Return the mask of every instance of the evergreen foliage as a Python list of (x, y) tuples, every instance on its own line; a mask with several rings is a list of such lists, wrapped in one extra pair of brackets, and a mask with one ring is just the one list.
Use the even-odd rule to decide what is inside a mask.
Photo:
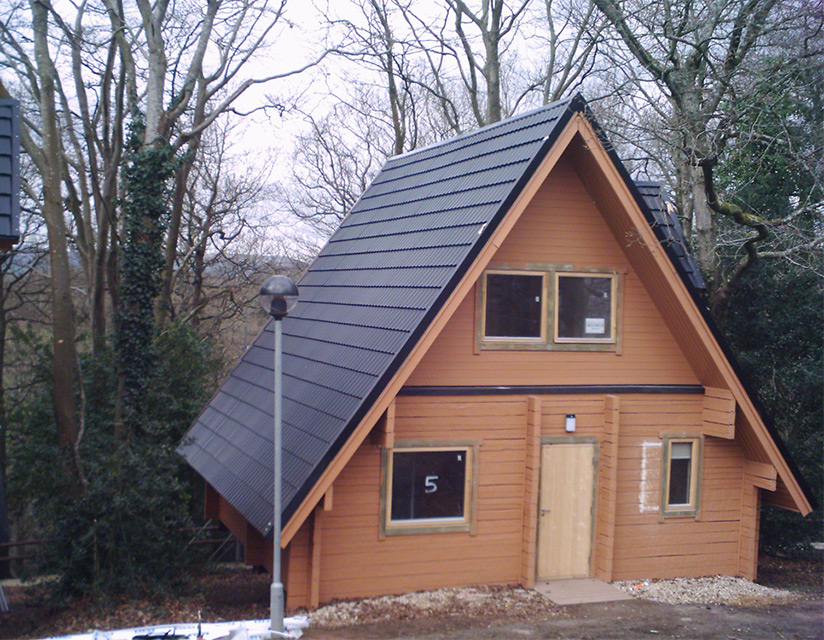
[(167, 184), (177, 165), (168, 143), (142, 146), (143, 122), (137, 115), (132, 123), (123, 175), (121, 280), (122, 284), (113, 347), (83, 357), (82, 366), (85, 403), (84, 432), (80, 449), (86, 485), (79, 496), (67, 491), (65, 475), (60, 473), (58, 446), (53, 436), (51, 352), (32, 335), (27, 338), (37, 375), (30, 394), (12, 411), (10, 447), (10, 498), (19, 518), (28, 518), (28, 530), (55, 541), (42, 569), (60, 575), (59, 593), (70, 595), (92, 594), (103, 599), (121, 594), (133, 595), (161, 594), (182, 584), (188, 556), (183, 554), (191, 512), (192, 475), (174, 449), (207, 398), (217, 364), (206, 341), (186, 325), (172, 323), (159, 332), (155, 324), (154, 303), (160, 289), (168, 201)]
[(814, 273), (785, 270), (775, 263), (760, 262), (748, 273), (732, 300), (725, 328), (746, 379), (753, 384), (796, 464), (819, 502), (818, 508), (805, 518), (783, 509), (768, 508), (763, 511), (761, 538), (762, 547), (771, 551), (798, 552), (809, 548), (809, 542), (820, 541), (824, 499), (824, 431), (821, 427), (824, 423), (824, 345), (821, 340), (824, 323), (824, 284)]
[(200, 489), (193, 486), (191, 473), (174, 450), (177, 443), (209, 395), (216, 364), (207, 342), (183, 325), (173, 325), (153, 339), (152, 350), (158, 358), (147, 382), (146, 403), (141, 421), (150, 437), (134, 434), (129, 441), (116, 437), (113, 428), (116, 389), (115, 360), (112, 350), (83, 358), (85, 391), (87, 398), (86, 431), (81, 450), (88, 487), (77, 500), (65, 500), (64, 474), (59, 473), (57, 444), (54, 439), (48, 349), (30, 337), (31, 353), (43, 375), (10, 414), (9, 460), (9, 506), (17, 520), (25, 519), (30, 534), (55, 540), (34, 570), (60, 574), (59, 594), (66, 595), (91, 594), (103, 599), (121, 594), (134, 595), (161, 594), (181, 586), (191, 554), (182, 554)]
[[(746, 273), (731, 300), (722, 325), (745, 375), (766, 407), (766, 411), (819, 503), (817, 510), (805, 518), (778, 508), (763, 509), (761, 546), (772, 551), (795, 552), (809, 549), (809, 542), (821, 540), (824, 497), (824, 361), (824, 284), (819, 274), (824, 273), (824, 259), (819, 248), (796, 252), (792, 261), (760, 260)], [(758, 101), (744, 107), (740, 130), (747, 133), (730, 145), (725, 161), (719, 168), (719, 183), (744, 208), (770, 220), (784, 218), (799, 210), (799, 204), (821, 202), (824, 195), (814, 158), (819, 157), (824, 139), (815, 97), (822, 81), (805, 61), (767, 59), (764, 63), (787, 74), (793, 82), (776, 84), (768, 77), (758, 85)], [(820, 215), (812, 206), (797, 221), (797, 230), (807, 235), (806, 243), (822, 233)], [(778, 251), (790, 246), (789, 241), (776, 243)]]

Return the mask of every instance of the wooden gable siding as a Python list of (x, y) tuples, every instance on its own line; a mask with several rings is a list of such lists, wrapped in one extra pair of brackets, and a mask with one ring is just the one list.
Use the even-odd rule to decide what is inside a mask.
[(467, 296), (407, 382), (411, 385), (625, 384), (694, 384), (698, 381), (627, 258), (570, 163), (563, 157), (527, 207), (519, 221), (493, 257), (489, 267), (523, 267), (536, 264), (569, 265), (575, 268), (617, 269), (622, 275), (619, 312), (622, 321), (619, 329), (620, 355), (613, 351), (554, 351), (478, 350), (475, 346), (476, 296)]
[(676, 274), (674, 266), (662, 253), (654, 239), (648, 244), (638, 236), (638, 229), (647, 227), (627, 188), (601, 145), (586, 143), (595, 134), (587, 122), (581, 121), (579, 130), (582, 135), (574, 140), (566, 152), (594, 202), (613, 203), (626, 211), (628, 215), (610, 216), (606, 219), (615, 237), (635, 237), (637, 242), (626, 244), (626, 254), (636, 271), (643, 274), (646, 287), (655, 293), (654, 302), (703, 386), (730, 390), (738, 405), (736, 414), (735, 437), (748, 460), (775, 464), (779, 476), (776, 491), (764, 494), (764, 502), (807, 515), (812, 507), (740, 381), (713, 334)]

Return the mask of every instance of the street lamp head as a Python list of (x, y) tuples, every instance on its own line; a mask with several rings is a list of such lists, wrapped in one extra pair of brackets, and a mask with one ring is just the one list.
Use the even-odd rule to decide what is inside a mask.
[(263, 284), (259, 293), (259, 298), (262, 308), (274, 318), (279, 321), (284, 317), (293, 309), (297, 302), (298, 298), (298, 288), (294, 281), (288, 277), (283, 275), (275, 275), (268, 278)]

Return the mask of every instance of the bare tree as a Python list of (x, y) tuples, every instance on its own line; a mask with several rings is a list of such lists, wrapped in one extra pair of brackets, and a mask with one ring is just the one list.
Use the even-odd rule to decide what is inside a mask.
[[(513, 8), (503, 0), (482, 0), (477, 11), (462, 0), (444, 0), (441, 13), (434, 18), (413, 12), (411, 2), (402, 7), (410, 32), (410, 36), (427, 62), (429, 78), (421, 81), (432, 94), (445, 119), (456, 133), (464, 129), (461, 122), (462, 102), (468, 103), (474, 126), (482, 126), (498, 121), (510, 113), (503, 101), (502, 70), (503, 58), (518, 33), (518, 29), (531, 0), (519, 0)], [(460, 82), (454, 83), (450, 75), (455, 70)]]
[(218, 335), (224, 324), (243, 312), (243, 308), (256, 296), (264, 274), (271, 274), (271, 266), (262, 255), (260, 246), (269, 226), (260, 209), (268, 194), (267, 185), (270, 170), (247, 166), (232, 148), (233, 127), (220, 121), (216, 126), (204, 133), (200, 152), (189, 173), (182, 210), (182, 225), (173, 282), (175, 294), (172, 299), (171, 316), (201, 327), (211, 335)]
[(322, 237), (328, 237), (352, 207), (395, 148), (391, 125), (386, 122), (383, 97), (379, 92), (360, 86), (354, 88), (355, 95), (340, 102), (324, 117), (316, 118), (309, 114), (305, 115), (308, 131), (298, 136), (293, 159), (293, 170), (289, 180), (280, 182), (277, 187), (277, 198), (283, 209), (307, 223)]
[(63, 216), (62, 179), (67, 170), (58, 124), (58, 93), (55, 86), (58, 75), (49, 47), (49, 8), (46, 3), (31, 0), (29, 5), (33, 32), (33, 58), (31, 68), (41, 117), (34, 137), (26, 126), (21, 133), (21, 143), (37, 168), (41, 181), (41, 212), (47, 227), (52, 298), (54, 410), (58, 444), (63, 452), (67, 475), (75, 492), (82, 491), (83, 479), (79, 450), (81, 433), (75, 402), (75, 381), (78, 373), (75, 334), (74, 306), (72, 300), (66, 224)]
[(400, 7), (390, 0), (360, 0), (353, 5), (360, 11), (361, 22), (350, 17), (339, 19), (329, 16), (329, 26), (342, 27), (346, 42), (341, 54), (368, 70), (376, 72), (386, 90), (388, 120), (394, 135), (394, 139), (391, 154), (396, 155), (416, 146), (417, 138), (416, 100), (413, 90), (413, 76), (410, 67), (411, 45), (398, 32), (396, 24), (399, 20)]
[[(631, 93), (647, 112), (656, 116), (660, 124), (659, 135), (671, 151), (676, 189), (676, 200), (688, 230), (694, 233), (697, 257), (720, 303), (740, 276), (758, 256), (758, 247), (778, 228), (798, 220), (801, 215), (777, 216), (772, 221), (758, 220), (742, 210), (739, 215), (722, 203), (721, 196), (713, 185), (713, 169), (731, 141), (747, 133), (737, 125), (747, 126), (743, 117), (750, 108), (758, 108), (758, 83), (774, 73), (773, 85), (780, 86), (783, 64), (798, 56), (808, 60), (821, 54), (821, 9), (816, 10), (805, 4), (775, 0), (750, 0), (653, 3), (639, 0), (592, 0), (610, 23), (615, 37), (608, 49), (608, 56), (624, 74), (624, 91)], [(740, 235), (737, 245), (745, 257), (733, 269), (725, 270), (719, 258), (719, 217), (725, 217), (750, 230)], [(797, 52), (789, 57), (787, 53), (791, 42)], [(768, 249), (763, 255), (776, 254)]]
[(118, 272), (121, 231), (119, 185), (123, 163), (125, 127), (138, 111), (144, 113), (143, 145), (145, 149), (164, 147), (181, 154), (166, 243), (166, 271), (157, 316), (163, 322), (173, 287), (186, 184), (204, 132), (229, 110), (249, 87), (298, 73), (302, 68), (251, 75), (248, 62), (276, 37), (286, 1), (256, 2), (249, 0), (210, 0), (205, 3), (136, 0), (134, 7), (115, 0), (94, 0), (55, 8), (50, 0), (18, 0), (0, 11), (0, 72), (25, 103), (22, 144), (37, 168), (40, 208), (48, 230), (53, 297), (55, 407), (58, 441), (74, 452), (74, 475), (82, 485), (78, 452), (83, 416), (75, 401), (79, 373), (75, 327), (79, 317), (71, 293), (69, 252), (75, 248), (81, 261), (90, 316), (93, 350), (107, 345), (111, 310), (120, 306)]
[[(544, 10), (533, 37), (544, 45), (540, 48), (545, 52), (544, 61), (544, 73), (538, 77), (535, 86), (541, 90), (544, 105), (559, 100), (582, 86), (595, 70), (598, 48), (606, 22), (597, 12), (592, 1), (582, 2), (563, 0), (544, 0)], [(527, 90), (533, 87), (528, 85)]]

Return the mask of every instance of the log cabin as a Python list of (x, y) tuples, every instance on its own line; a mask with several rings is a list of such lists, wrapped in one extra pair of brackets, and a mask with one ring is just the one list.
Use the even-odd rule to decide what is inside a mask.
[[(737, 372), (704, 305), (704, 285), (677, 218), (654, 184), (633, 182), (580, 94), (439, 144), (391, 158), (299, 281), (300, 301), (283, 323), (282, 559), (287, 608), (314, 607), (331, 600), (463, 585), (533, 583), (563, 577), (596, 577), (607, 581), (721, 574), (755, 578), (761, 501), (806, 514), (812, 509), (810, 493)], [(219, 519), (244, 545), (246, 563), (271, 568), (273, 457), (273, 332), (271, 320), (217, 391), (178, 449), (206, 481), (206, 516)]]

